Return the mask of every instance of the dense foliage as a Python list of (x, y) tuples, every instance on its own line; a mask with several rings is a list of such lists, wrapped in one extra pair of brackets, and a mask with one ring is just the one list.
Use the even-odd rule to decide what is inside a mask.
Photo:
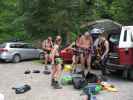
[(6, 41), (11, 39), (18, 38), (23, 40), (36, 39), (42, 39), (48, 36), (48, 35), (55, 36), (56, 34), (60, 34), (64, 37), (70, 38), (71, 37), (75, 38), (76, 34), (82, 32), (82, 29), (80, 29), (80, 25), (85, 23), (86, 22), (94, 20), (106, 18), (111, 19), (123, 24), (124, 25), (131, 25), (133, 24), (132, 19), (133, 21), (133, 1), (131, 0), (0, 0), (0, 41)]

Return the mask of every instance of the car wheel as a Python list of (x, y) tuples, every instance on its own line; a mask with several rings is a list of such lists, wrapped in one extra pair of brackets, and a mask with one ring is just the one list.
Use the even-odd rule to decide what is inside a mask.
[(128, 79), (133, 81), (133, 68), (129, 70), (128, 75)]
[(44, 54), (42, 53), (39, 54), (39, 58), (40, 60), (44, 59)]
[(16, 54), (13, 56), (13, 58), (12, 62), (15, 63), (16, 63), (20, 62), (21, 58), (20, 55)]

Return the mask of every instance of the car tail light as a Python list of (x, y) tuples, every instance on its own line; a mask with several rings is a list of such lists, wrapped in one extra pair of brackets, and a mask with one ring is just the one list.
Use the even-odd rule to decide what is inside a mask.
[(8, 50), (4, 48), (0, 48), (0, 52), (7, 52)]

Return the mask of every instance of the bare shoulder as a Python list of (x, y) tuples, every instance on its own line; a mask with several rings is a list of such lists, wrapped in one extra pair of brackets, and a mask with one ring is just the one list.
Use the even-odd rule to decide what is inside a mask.
[(109, 45), (109, 43), (106, 39), (105, 41), (105, 44), (108, 45)]

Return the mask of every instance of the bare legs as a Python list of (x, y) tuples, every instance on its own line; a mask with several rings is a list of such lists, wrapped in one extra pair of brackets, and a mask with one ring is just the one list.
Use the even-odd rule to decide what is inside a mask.
[(55, 89), (61, 89), (63, 87), (60, 87), (58, 82), (60, 78), (62, 70), (62, 68), (61, 64), (53, 64), (52, 71), (52, 77), (51, 75), (52, 79), (52, 84), (50, 85), (54, 86)]
[[(91, 54), (87, 55), (81, 54), (80, 57), (80, 59), (82, 67), (82, 71), (86, 72), (85, 71), (85, 61), (87, 65), (87, 72), (90, 72), (91, 68)], [(85, 74), (85, 73), (84, 72), (84, 74)]]
[(79, 60), (79, 57), (75, 55), (74, 54), (72, 59), (73, 63), (72, 61), (73, 70), (74, 72), (76, 68)]

